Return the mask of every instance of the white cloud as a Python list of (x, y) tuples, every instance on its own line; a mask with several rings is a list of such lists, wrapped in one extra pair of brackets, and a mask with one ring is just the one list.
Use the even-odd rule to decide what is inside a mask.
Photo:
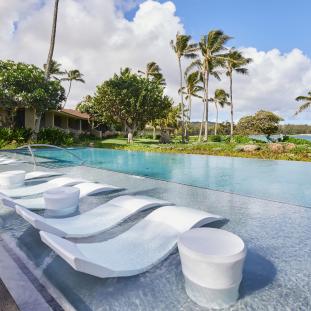
[[(60, 0), (56, 45), (54, 58), (61, 63), (68, 69), (78, 68), (85, 76), (86, 84), (75, 83), (68, 102), (69, 106), (73, 106), (81, 100), (84, 95), (93, 93), (97, 84), (108, 78), (122, 67), (129, 66), (135, 70), (144, 68), (146, 63), (154, 60), (160, 64), (168, 83), (168, 93), (178, 100), (177, 92), (178, 84), (178, 69), (176, 59), (169, 45), (169, 41), (174, 38), (177, 31), (184, 32), (184, 27), (176, 13), (175, 5), (170, 1), (162, 3), (151, 0), (104, 0)], [(266, 52), (258, 51), (254, 48), (243, 48), (244, 53), (248, 56), (253, 58), (254, 62), (249, 66), (249, 76), (234, 76), (234, 99), (237, 119), (244, 114), (253, 113), (259, 109), (265, 109), (277, 112), (288, 120), (298, 123), (308, 118), (308, 112), (295, 119), (292, 116), (297, 106), (294, 98), (299, 95), (304, 94), (311, 88), (311, 59), (296, 49), (286, 54), (282, 54), (276, 49)], [(41, 66), (46, 60), (49, 45), (54, 1), (30, 0), (0, 1), (0, 59), (8, 58), (31, 63)], [(221, 82), (211, 80), (211, 94), (216, 87), (228, 88), (228, 82), (225, 76)], [(132, 9), (140, 3), (139, 7), (132, 21), (126, 19), (123, 13)], [(200, 119), (202, 107), (201, 103), (194, 103), (194, 119)], [(228, 109), (221, 112), (222, 120), (228, 119)], [(214, 117), (212, 106), (211, 108), (211, 121)]]

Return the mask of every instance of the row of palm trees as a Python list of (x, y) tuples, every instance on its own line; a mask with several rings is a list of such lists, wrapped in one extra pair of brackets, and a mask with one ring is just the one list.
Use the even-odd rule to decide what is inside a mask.
[[(191, 116), (192, 97), (202, 98), (204, 106), (199, 141), (201, 141), (203, 128), (204, 124), (204, 140), (208, 140), (209, 102), (214, 102), (217, 108), (218, 113), (218, 106), (230, 105), (231, 123), (231, 127), (230, 136), (233, 137), (233, 121), (234, 117), (233, 94), (233, 73), (247, 74), (248, 71), (246, 67), (252, 60), (243, 56), (242, 52), (234, 48), (227, 49), (226, 45), (231, 38), (220, 30), (211, 30), (208, 34), (203, 36), (199, 43), (191, 43), (191, 36), (177, 33), (175, 40), (171, 40), (170, 44), (176, 55), (179, 69), (180, 81), (180, 86), (179, 91), (181, 103), (182, 127), (182, 141), (184, 142), (187, 136), (187, 122), (185, 122), (185, 112), (184, 95), (188, 105), (188, 110), (187, 120), (190, 120)], [(213, 98), (209, 98), (209, 89), (210, 77), (214, 77), (219, 81), (222, 71), (223, 69), (229, 78), (229, 95), (223, 90), (217, 89)], [(183, 72), (182, 63), (182, 59), (192, 59), (191, 63)], [(217, 123), (215, 126), (215, 133), (217, 133)], [(184, 87), (184, 79), (187, 83)]]
[[(68, 89), (65, 102), (62, 107), (63, 108), (66, 106), (67, 100), (71, 91), (73, 81), (78, 82), (85, 83), (85, 80), (83, 79), (83, 75), (78, 69), (68, 70), (62, 70), (61, 68), (61, 64), (54, 60), (52, 60), (50, 64), (49, 73), (50, 76), (55, 79), (61, 81), (68, 81), (69, 83)], [(46, 70), (47, 64), (44, 64), (44, 70)]]

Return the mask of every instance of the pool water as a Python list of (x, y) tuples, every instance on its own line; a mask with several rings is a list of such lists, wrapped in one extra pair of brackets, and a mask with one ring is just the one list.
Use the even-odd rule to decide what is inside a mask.
[[(310, 185), (311, 163), (303, 162), (248, 159), (240, 158), (209, 156), (136, 152), (94, 148), (70, 148), (70, 151), (84, 160), (84, 165), (120, 172), (133, 175), (142, 176), (188, 185), (233, 193), (287, 203), (311, 207), (311, 189)], [(65, 151), (49, 149), (36, 150), (36, 156), (52, 159), (60, 163), (65, 161), (79, 163), (77, 159)]]

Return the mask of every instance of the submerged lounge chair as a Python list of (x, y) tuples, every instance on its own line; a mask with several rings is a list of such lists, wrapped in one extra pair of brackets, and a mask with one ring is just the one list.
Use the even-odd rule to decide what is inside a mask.
[(0, 159), (0, 165), (14, 164), (23, 163), (26, 161), (11, 159)]
[(58, 177), (60, 178), (55, 178), (47, 182), (31, 186), (25, 186), (12, 189), (6, 189), (0, 188), (0, 192), (9, 197), (21, 197), (33, 195), (40, 194), (44, 192), (53, 188), (64, 186), (69, 186), (84, 182), (86, 182), (86, 180), (67, 177)]
[[(81, 199), (89, 195), (92, 195), (105, 192), (109, 192), (118, 190), (122, 190), (122, 188), (116, 187), (108, 184), (96, 183), (89, 182), (85, 183), (81, 183), (74, 186), (74, 188), (78, 188), (80, 191), (79, 199)], [(8, 199), (5, 201), (9, 201), (9, 205), (11, 206), (15, 206), (16, 204), (31, 210), (41, 210), (45, 208), (45, 204), (44, 199), (43, 197), (39, 197), (37, 198), (32, 198), (20, 199), (12, 200)]]
[(42, 178), (46, 178), (50, 177), (63, 175), (63, 173), (52, 171), (33, 171), (25, 174), (25, 180), (29, 180)]
[(103, 232), (109, 229), (135, 214), (150, 208), (171, 205), (172, 203), (154, 198), (145, 196), (140, 196), (124, 195), (113, 199), (89, 211), (79, 215), (71, 217), (59, 219), (53, 218), (45, 218), (20, 206), (16, 205), (16, 212), (33, 226), (39, 230), (50, 232), (61, 237), (72, 238), (81, 238), (95, 235)]
[(59, 237), (53, 234), (46, 232), (40, 232), (41, 239), (45, 243), (76, 270), (102, 278), (115, 277), (121, 277), (135, 275), (146, 271), (167, 257), (176, 246), (178, 238), (182, 233), (194, 227), (200, 226), (223, 218), (219, 216), (207, 213), (203, 211), (184, 207), (174, 206), (164, 206), (152, 212), (148, 216), (125, 232), (114, 238), (103, 242), (91, 243), (75, 243)]

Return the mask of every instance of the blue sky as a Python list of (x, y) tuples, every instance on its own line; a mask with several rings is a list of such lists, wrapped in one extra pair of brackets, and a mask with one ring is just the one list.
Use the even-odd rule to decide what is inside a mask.
[[(230, 43), (235, 46), (255, 47), (259, 50), (267, 51), (277, 47), (283, 53), (289, 52), (294, 48), (300, 48), (306, 55), (311, 56), (311, 20), (310, 16), (311, 8), (311, 0), (305, 0), (294, 1), (290, 0), (225, 0), (221, 1), (209, 0), (173, 0), (177, 9), (176, 15), (179, 16), (186, 29), (187, 33), (191, 34), (196, 41), (201, 35), (207, 33), (210, 29), (219, 28), (235, 38)], [(131, 19), (135, 13), (135, 9), (126, 15)], [(161, 3), (166, 2), (166, 0), (160, 0)]]

